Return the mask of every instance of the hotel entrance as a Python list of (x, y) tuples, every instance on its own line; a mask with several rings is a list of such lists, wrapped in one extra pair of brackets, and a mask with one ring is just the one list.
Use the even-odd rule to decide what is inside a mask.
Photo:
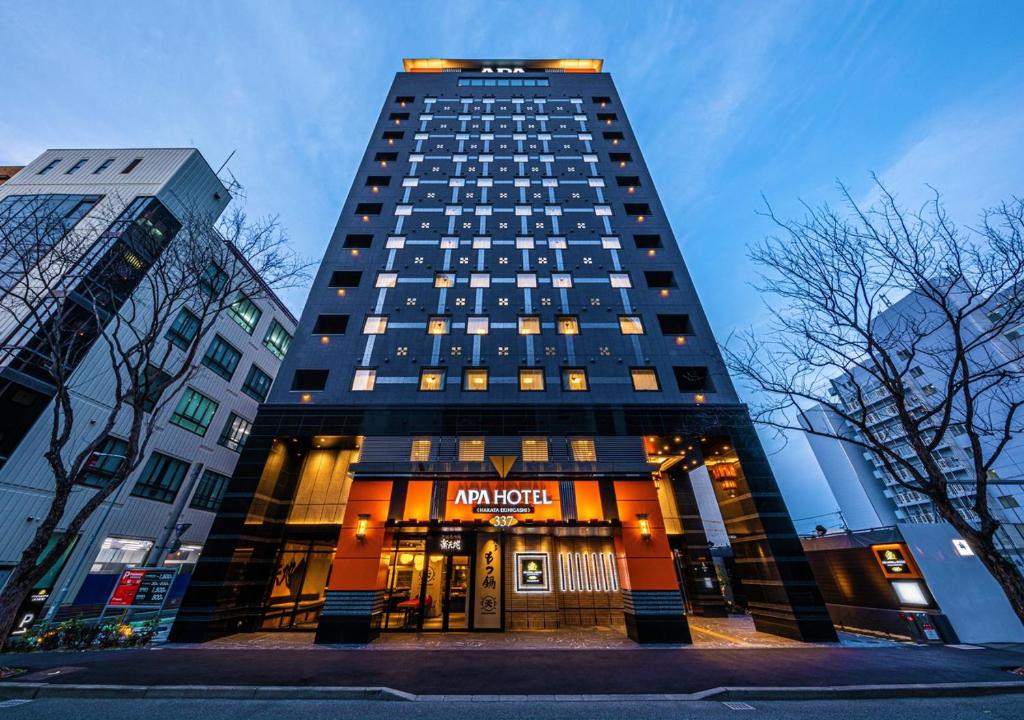
[[(464, 630), (469, 628), (469, 607), (471, 560), (470, 555), (445, 552), (455, 541), (450, 534), (438, 537), (420, 538), (398, 537), (393, 550), (381, 559), (388, 566), (388, 577), (384, 597), (384, 614), (382, 620), (382, 629), (390, 631), (435, 631)], [(461, 538), (457, 545), (461, 549)]]

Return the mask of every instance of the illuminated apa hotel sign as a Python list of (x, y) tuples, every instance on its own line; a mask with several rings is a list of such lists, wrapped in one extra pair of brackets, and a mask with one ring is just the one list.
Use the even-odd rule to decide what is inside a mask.
[(602, 71), (603, 63), (602, 59), (578, 58), (546, 59), (519, 59), (497, 60), (470, 59), (420, 58), (407, 58), (402, 61), (405, 72), (440, 72), (458, 70), (470, 72), (521, 73), (531, 71), (557, 71), (569, 73), (598, 73)]
[(473, 506), (473, 512), (481, 514), (493, 513), (498, 514), (532, 513), (536, 505), (552, 505), (553, 501), (546, 489), (520, 488), (500, 488), (496, 489), (478, 488), (460, 488), (456, 493), (454, 500), (455, 505)]

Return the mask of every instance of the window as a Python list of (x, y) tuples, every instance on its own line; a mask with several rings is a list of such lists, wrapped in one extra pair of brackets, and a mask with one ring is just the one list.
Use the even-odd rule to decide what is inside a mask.
[(603, 236), (601, 239), (602, 249), (620, 249), (621, 245), (620, 238), (613, 236)]
[(466, 333), (470, 335), (487, 335), (489, 332), (489, 318), (486, 316), (471, 316), (467, 318), (466, 325)]
[(518, 288), (537, 288), (537, 277), (535, 273), (518, 273), (516, 276), (516, 283)]
[(616, 183), (618, 187), (633, 188), (637, 187), (641, 184), (638, 176), (616, 176)]
[(170, 380), (170, 375), (154, 365), (147, 365), (141, 375), (138, 388), (139, 393), (142, 398), (143, 411), (149, 413), (153, 411), (160, 397)]
[(62, 161), (62, 158), (58, 158), (51, 161), (36, 174), (40, 176), (45, 175), (57, 165)]
[(434, 392), (439, 392), (445, 390), (445, 383), (446, 373), (444, 369), (438, 368), (425, 368), (421, 370), (420, 377), (419, 388), (421, 391)]
[(455, 273), (436, 273), (434, 285), (435, 288), (449, 288), (454, 287), (455, 281)]
[(660, 387), (655, 369), (649, 368), (634, 368), (630, 370), (634, 390), (639, 391), (659, 391)]
[(640, 235), (634, 235), (634, 243), (636, 248), (649, 250), (663, 247), (662, 241), (660, 235), (654, 234), (642, 234)]
[(275, 318), (272, 322), (264, 338), (264, 344), (270, 352), (280, 359), (284, 359), (293, 338)]
[(521, 454), (523, 462), (548, 462), (549, 456), (547, 438), (523, 438), (521, 441)]
[(245, 443), (248, 438), (252, 428), (252, 423), (238, 415), (232, 412), (229, 416), (218, 439), (218, 444), (236, 452), (240, 452)]
[(613, 144), (617, 144), (623, 140), (624, 136), (622, 132), (614, 131), (610, 132), (603, 132), (602, 134), (605, 140), (611, 141)]
[(675, 366), (673, 370), (679, 390), (685, 392), (713, 391), (714, 389), (709, 376), (708, 368), (701, 366)]
[(466, 368), (463, 374), (463, 390), (468, 391), (486, 391), (488, 388), (488, 373), (487, 369), (481, 368)]
[(522, 316), (518, 318), (518, 334), (523, 335), (539, 335), (541, 331), (541, 327), (540, 318), (537, 316)]
[(291, 388), (294, 391), (321, 391), (325, 389), (329, 371), (326, 369), (300, 369), (295, 371)]
[(459, 438), (458, 443), (458, 458), (460, 462), (483, 462), (485, 453), (485, 440), (481, 438)]
[(428, 321), (427, 326), (427, 331), (429, 335), (449, 335), (451, 322), (450, 318), (446, 316), (431, 316)]
[(472, 241), (472, 249), (490, 249), (492, 245), (492, 239), (488, 236), (475, 236)]
[(236, 301), (229, 306), (228, 310), (228, 314), (246, 333), (251, 335), (254, 331), (261, 317), (263, 311), (244, 294), (240, 294)]
[(113, 158), (106, 158), (93, 172), (94, 175), (98, 174), (109, 168), (113, 163), (115, 159)]
[(548, 245), (549, 249), (567, 249), (567, 242), (565, 237), (550, 237), (548, 240)]
[(589, 387), (585, 368), (562, 368), (562, 389), (568, 391), (587, 391)]
[(627, 289), (632, 287), (630, 275), (628, 273), (614, 272), (609, 274), (609, 280), (612, 288)]
[(333, 271), (329, 283), (329, 287), (340, 288), (353, 288), (358, 287), (361, 279), (362, 271)]
[(197, 334), (201, 324), (199, 317), (188, 309), (182, 307), (171, 326), (165, 334), (166, 339), (174, 345), (183, 350), (187, 350)]
[(398, 273), (394, 272), (382, 272), (377, 275), (375, 283), (375, 287), (380, 288), (393, 288), (397, 285)]
[(158, 452), (154, 452), (150, 456), (142, 472), (131, 493), (133, 496), (146, 498), (162, 502), (172, 503), (183, 481), (189, 464)]
[(222, 291), (228, 280), (228, 275), (224, 270), (214, 263), (210, 263), (207, 267), (199, 281), (201, 290), (209, 297), (216, 297)]
[(520, 391), (541, 391), (545, 390), (544, 373), (543, 369), (528, 368), (521, 368), (519, 371), (519, 387)]
[(344, 248), (367, 249), (372, 246), (373, 235), (369, 234), (347, 234), (343, 246)]
[(595, 216), (600, 217), (609, 217), (613, 215), (611, 206), (607, 205), (594, 205), (594, 210)]
[(371, 175), (366, 178), (366, 186), (372, 188), (389, 186), (391, 177), (389, 176)]
[(358, 203), (354, 214), (366, 217), (372, 215), (379, 215), (382, 210), (382, 203)]
[(186, 388), (181, 397), (173, 414), (170, 419), (171, 423), (200, 436), (205, 435), (218, 407), (218, 403), (195, 390), (191, 388)]
[(490, 273), (471, 273), (470, 278), (470, 288), (490, 288)]
[(202, 360), (202, 364), (224, 379), (230, 381), (237, 366), (243, 354), (218, 335), (214, 336)]
[(516, 249), (534, 249), (535, 245), (535, 241), (533, 237), (517, 237), (515, 241), (515, 245)]
[(571, 438), (570, 445), (572, 456), (574, 462), (597, 462), (595, 444), (594, 439), (583, 438)]
[(645, 334), (644, 328), (642, 320), (639, 316), (619, 316), (619, 322), (620, 330), (623, 335), (641, 335)]
[(1011, 495), (1003, 495), (998, 498), (1003, 508), (1008, 509), (1014, 509), (1020, 506), (1015, 496)]
[(430, 438), (414, 438), (411, 443), (410, 456), (409, 458), (410, 462), (425, 462), (430, 460), (432, 441)]
[(77, 481), (83, 485), (100, 488), (105, 487), (113, 476), (121, 467), (126, 459), (128, 448), (127, 441), (108, 435), (91, 455)]
[(551, 278), (552, 287), (557, 288), (570, 288), (573, 286), (571, 273), (552, 273)]
[(376, 377), (376, 371), (372, 369), (357, 369), (354, 375), (351, 389), (358, 392), (365, 391), (371, 391), (374, 389)]
[(565, 335), (579, 335), (579, 326), (578, 319), (574, 316), (559, 316), (556, 320), (556, 325), (558, 334)]
[(661, 332), (666, 335), (687, 335), (692, 334), (693, 330), (688, 315), (682, 314), (659, 314), (657, 317)]
[(374, 335), (385, 334), (388, 320), (387, 316), (376, 316), (372, 315), (365, 318), (363, 329), (363, 334)]
[(73, 174), (83, 166), (87, 163), (87, 159), (84, 158), (77, 161), (72, 167), (67, 170), (65, 174), (69, 175)]
[(612, 162), (617, 164), (621, 167), (625, 167), (626, 164), (632, 161), (631, 155), (628, 153), (617, 152), (615, 153), (609, 153), (609, 158)]
[(346, 333), (349, 316), (344, 314), (319, 314), (314, 324), (313, 333), (323, 335), (341, 335)]
[(264, 402), (272, 384), (272, 380), (270, 376), (255, 365), (252, 365), (242, 387), (242, 392), (248, 395), (260, 403)]
[(121, 171), (121, 174), (130, 174), (141, 162), (143, 158), (135, 158), (129, 162), (127, 166)]
[(202, 510), (214, 511), (218, 509), (230, 481), (230, 477), (205, 468), (197, 484), (190, 503), (190, 507)]
[(389, 236), (386, 241), (385, 249), (403, 249), (405, 246), (406, 238), (403, 236)]
[(645, 271), (644, 274), (647, 287), (652, 288), (667, 288), (676, 287), (676, 282), (672, 271)]

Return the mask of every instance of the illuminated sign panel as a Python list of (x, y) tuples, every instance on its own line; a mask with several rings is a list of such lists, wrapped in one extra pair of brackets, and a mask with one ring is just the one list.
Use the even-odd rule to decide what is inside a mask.
[(895, 544), (877, 545), (872, 546), (872, 550), (883, 573), (887, 578), (920, 578), (919, 574), (912, 562), (908, 548), (900, 542)]
[(524, 552), (515, 554), (515, 589), (517, 593), (540, 592), (550, 592), (550, 569), (549, 554), (540, 552)]
[(430, 58), (408, 58), (403, 61), (404, 71), (409, 72), (440, 72), (454, 70), (493, 73), (522, 73), (530, 71), (556, 71), (581, 73), (598, 73), (602, 71), (603, 59), (572, 58), (554, 59), (455, 59)]
[(478, 488), (460, 488), (456, 493), (454, 505), (473, 506), (473, 512), (477, 514), (501, 514), (532, 513), (536, 505), (552, 505), (553, 501), (548, 495), (547, 489), (539, 489), (527, 488), (523, 489), (513, 488), (482, 489)]

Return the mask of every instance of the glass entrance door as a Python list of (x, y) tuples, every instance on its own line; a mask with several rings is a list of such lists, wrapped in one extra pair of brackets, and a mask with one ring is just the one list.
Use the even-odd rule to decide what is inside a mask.
[(421, 630), (447, 630), (466, 629), (468, 624), (469, 556), (433, 554), (428, 557), (427, 568), (423, 581), (425, 586), (422, 593), (424, 599)]

